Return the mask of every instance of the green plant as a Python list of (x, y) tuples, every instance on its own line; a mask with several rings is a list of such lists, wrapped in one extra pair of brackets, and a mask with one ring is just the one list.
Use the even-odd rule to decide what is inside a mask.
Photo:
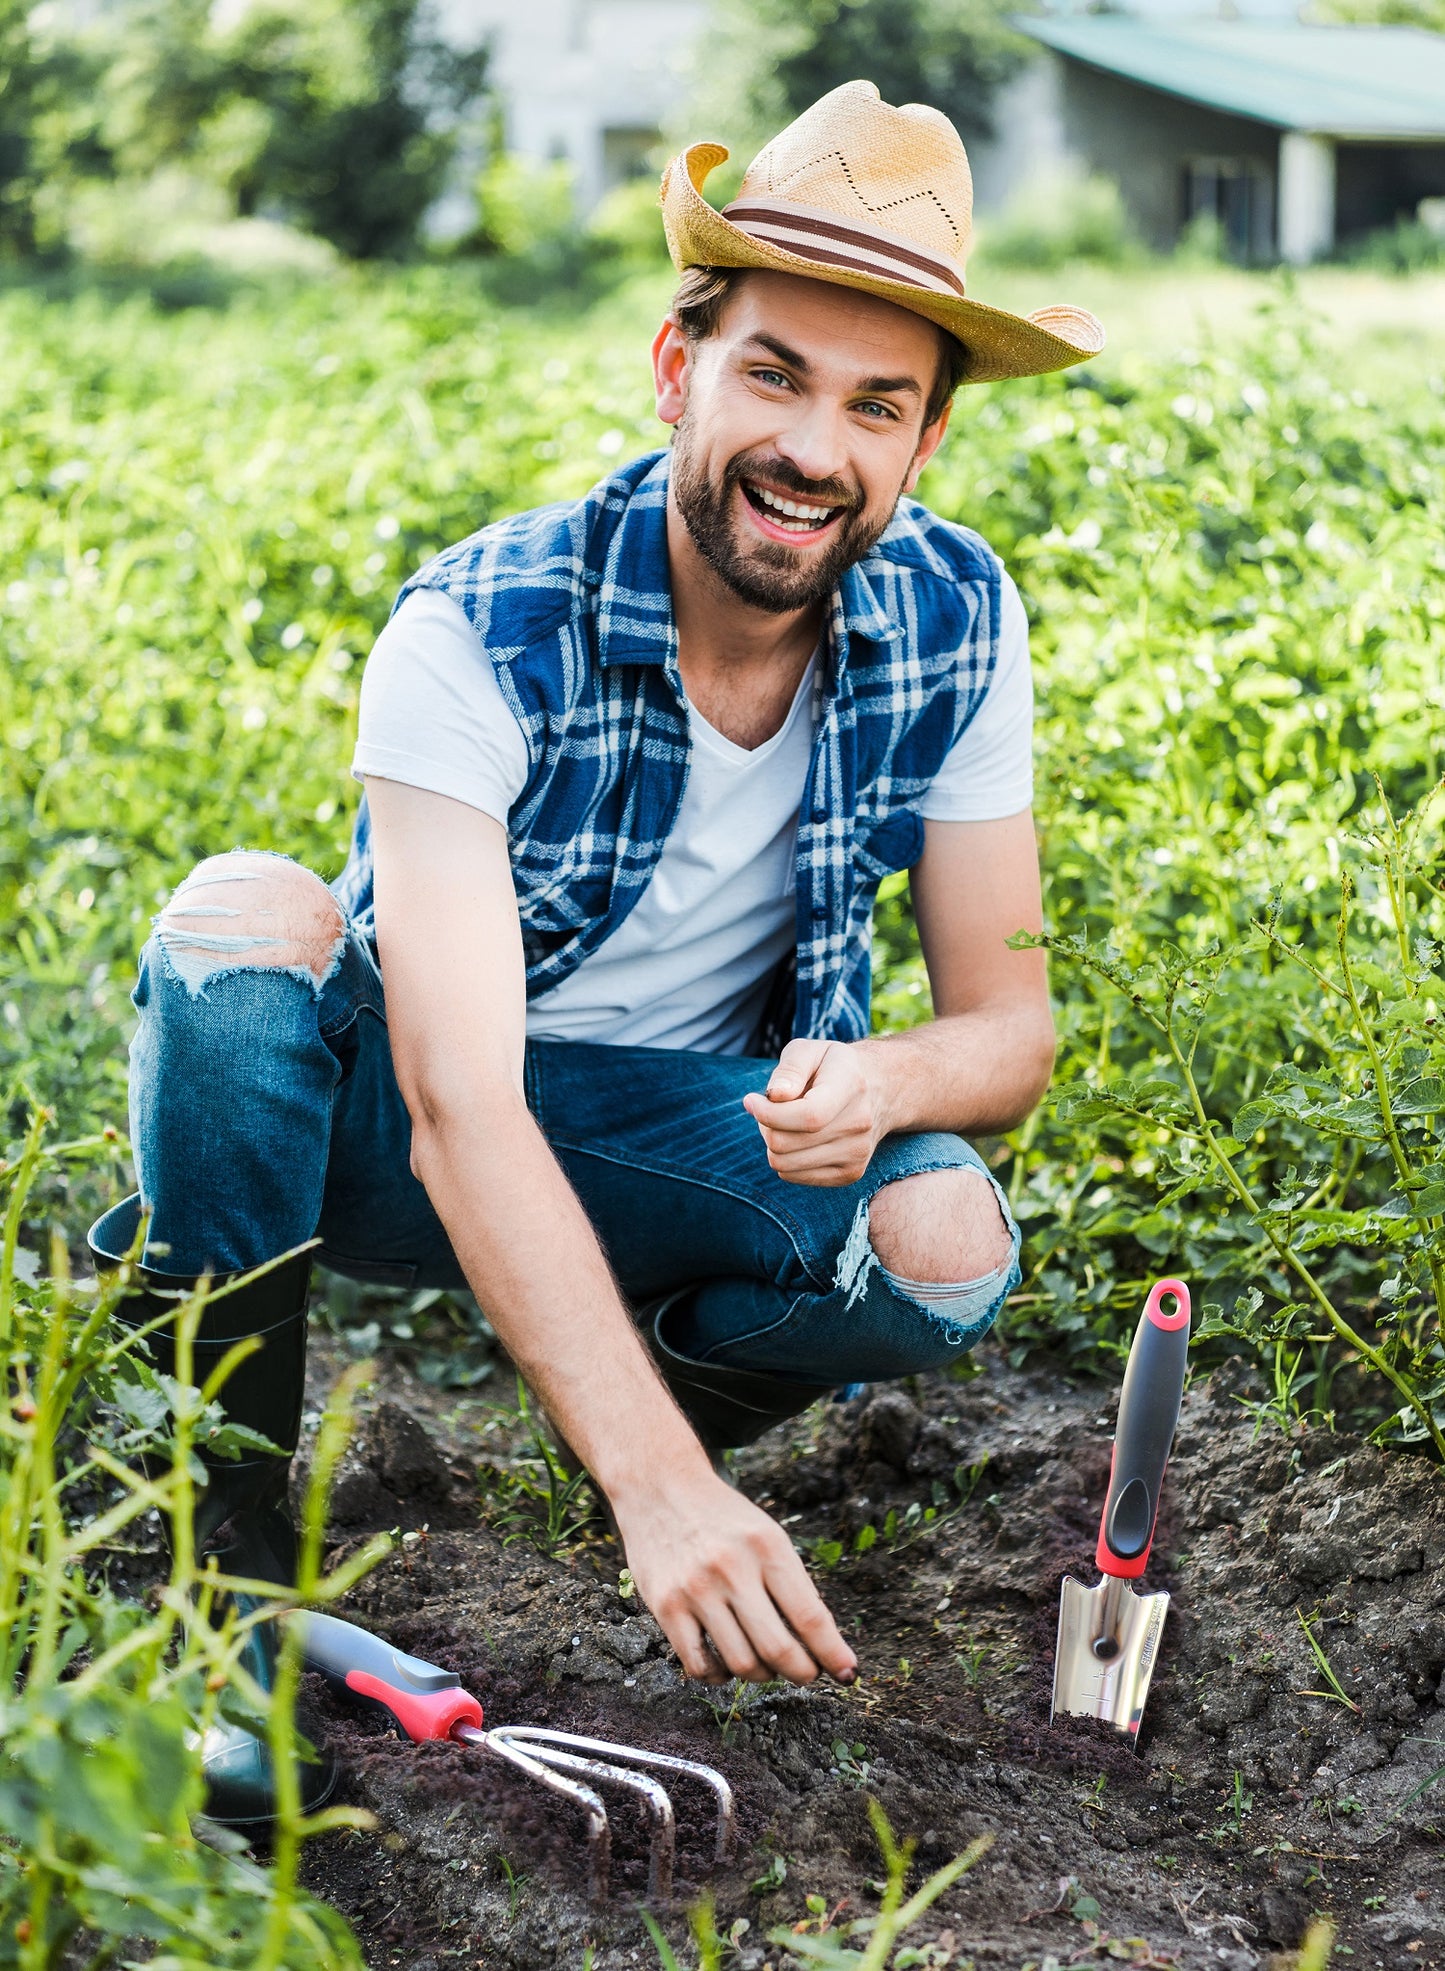
[[(191, 1382), (192, 1342), (209, 1291), (203, 1283), (175, 1316), (176, 1375), (160, 1377), (144, 1358), (143, 1335), (113, 1322), (119, 1282), (85, 1295), (69, 1280), (64, 1242), (51, 1239), (48, 1275), (17, 1242), (41, 1183), (110, 1150), (104, 1138), (45, 1145), (48, 1112), (34, 1107), (25, 1136), (0, 1165), (6, 1208), (0, 1254), (0, 1347), (6, 1372), (0, 1446), (0, 1919), (22, 1971), (52, 1971), (82, 1945), (101, 1963), (136, 1941), (178, 1968), (361, 1965), (344, 1922), (298, 1890), (297, 1867), (303, 1840), (329, 1828), (370, 1825), (369, 1817), (345, 1807), (301, 1814), (295, 1761), (306, 1752), (295, 1728), (301, 1636), (288, 1628), (270, 1701), (237, 1667), (246, 1626), (296, 1604), (333, 1601), (374, 1564), (384, 1540), (325, 1577), (319, 1566), (327, 1487), (346, 1440), (357, 1372), (340, 1382), (321, 1426), (302, 1518), (297, 1590), (230, 1581), (195, 1554), (191, 1531), (199, 1441), (216, 1455), (239, 1454), (251, 1436), (226, 1423), (219, 1401), (227, 1376), (256, 1343), (239, 1342), (200, 1389)], [(189, 1826), (203, 1802), (197, 1737), (221, 1706), (266, 1731), (277, 1775), (278, 1810), (270, 1869), (241, 1866), (232, 1844), (203, 1844)], [(118, 1599), (104, 1581), (105, 1554), (154, 1507), (171, 1522), (170, 1566), (153, 1609)], [(265, 1597), (255, 1616), (217, 1615), (215, 1597), (229, 1587)]]
[[(1445, 1458), (1445, 1435), (1435, 1412), (1445, 1397), (1445, 1049), (1436, 1031), (1445, 982), (1439, 973), (1437, 854), (1427, 821), (1439, 808), (1434, 794), (1399, 819), (1381, 795), (1371, 824), (1339, 844), (1350, 860), (1339, 872), (1331, 951), (1322, 948), (1312, 921), (1301, 927), (1278, 891), (1238, 943), (1164, 944), (1133, 965), (1112, 942), (1093, 943), (1081, 935), (1033, 940), (1112, 987), (1155, 1036), (1158, 1072), (1139, 1078), (1097, 1075), (1064, 1096), (1060, 1114), (1083, 1121), (1122, 1117), (1153, 1132), (1169, 1182), (1163, 1205), (1209, 1199), (1231, 1226), (1235, 1263), (1248, 1282), (1229, 1317), (1216, 1304), (1200, 1333), (1292, 1350), (1334, 1341), (1355, 1365), (1388, 1383), (1396, 1405), (1377, 1425), (1378, 1435), (1426, 1439)], [(1252, 1006), (1250, 1099), (1227, 1106), (1219, 1053), (1234, 1046), (1229, 1019), (1242, 992)], [(1368, 1268), (1375, 1272), (1374, 1298), (1360, 1315), (1349, 1307)], [(1285, 1303), (1267, 1313), (1258, 1281), (1286, 1283)]]
[(1415, 275), (1437, 271), (1445, 266), (1445, 228), (1411, 217), (1399, 219), (1392, 227), (1375, 230), (1352, 248), (1347, 257), (1352, 263), (1392, 274)]
[(777, 1679), (754, 1683), (741, 1678), (733, 1678), (729, 1683), (716, 1689), (701, 1685), (695, 1693), (717, 1721), (720, 1738), (724, 1744), (729, 1744), (739, 1721), (787, 1686)]
[(935, 1479), (930, 1504), (915, 1500), (901, 1511), (890, 1507), (880, 1526), (868, 1521), (855, 1532), (849, 1544), (836, 1537), (818, 1536), (802, 1543), (816, 1565), (830, 1572), (850, 1554), (863, 1555), (881, 1541), (890, 1551), (901, 1551), (943, 1527), (969, 1504), (988, 1465), (987, 1457), (971, 1466), (956, 1466), (951, 1485)]
[(1335, 1926), (1327, 1919), (1319, 1918), (1312, 1923), (1307, 1931), (1296, 1960), (1296, 1971), (1326, 1971), (1332, 1959), (1335, 1939)]
[[(722, 1937), (716, 1929), (712, 1897), (704, 1895), (689, 1912), (689, 1928), (698, 1952), (697, 1971), (721, 1971), (724, 1950), (729, 1940)], [(644, 1909), (642, 1915), (644, 1924), (653, 1943), (664, 1971), (684, 1971), (651, 1911)]]
[(977, 1687), (982, 1679), (984, 1662), (997, 1653), (992, 1646), (970, 1639), (957, 1653), (956, 1660), (970, 1686)]
[(1243, 1822), (1253, 1809), (1253, 1795), (1245, 1788), (1242, 1771), (1235, 1769), (1231, 1791), (1227, 1801), (1216, 1811), (1230, 1817), (1230, 1827), (1219, 1831), (1239, 1840), (1243, 1840)]
[(865, 1744), (851, 1743), (841, 1738), (833, 1741), (831, 1748), (834, 1775), (840, 1777), (852, 1786), (861, 1787), (869, 1782), (872, 1769)]
[(769, 1856), (767, 1865), (749, 1885), (749, 1893), (760, 1897), (772, 1893), (786, 1881), (788, 1873), (786, 1859), (782, 1854), (775, 1852)]
[[(906, 1883), (915, 1845), (912, 1839), (899, 1843), (878, 1801), (868, 1798), (868, 1815), (885, 1862), (886, 1876), (878, 1914), (812, 1935), (780, 1926), (770, 1933), (771, 1940), (819, 1971), (881, 1971), (892, 1962), (895, 1947), (941, 1895), (977, 1865), (992, 1844), (992, 1835), (979, 1836), (963, 1853), (934, 1873), (912, 1896), (905, 1899)], [(862, 1951), (849, 1948), (850, 1939), (865, 1939)]]
[(1329, 1689), (1304, 1692), (1300, 1694), (1319, 1697), (1341, 1704), (1358, 1716), (1361, 1706), (1346, 1693), (1330, 1663), (1316, 1632), (1316, 1626), (1321, 1619), (1317, 1612), (1308, 1619), (1297, 1609), (1297, 1618), (1312, 1655), (1327, 1683)]
[(529, 1450), (503, 1464), (489, 1464), (479, 1467), (485, 1495), (485, 1508), (491, 1523), (501, 1530), (505, 1545), (523, 1538), (543, 1553), (554, 1557), (578, 1542), (593, 1517), (592, 1483), (584, 1468), (567, 1466), (541, 1421), (534, 1416), (525, 1383), (519, 1374), (516, 1380), (517, 1408), (505, 1414), (505, 1422), (519, 1427)]

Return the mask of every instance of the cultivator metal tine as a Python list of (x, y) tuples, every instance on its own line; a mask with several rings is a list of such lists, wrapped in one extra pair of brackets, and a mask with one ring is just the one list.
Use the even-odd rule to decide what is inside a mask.
[(696, 1761), (543, 1727), (517, 1726), (506, 1728), (511, 1738), (533, 1743), (545, 1743), (571, 1747), (580, 1752), (593, 1752), (610, 1761), (624, 1760), (634, 1765), (685, 1775), (708, 1787), (715, 1797), (717, 1818), (715, 1845), (715, 1861), (724, 1862), (730, 1854), (735, 1825), (734, 1797), (729, 1783), (717, 1769)]
[(648, 1898), (665, 1904), (671, 1897), (675, 1855), (675, 1819), (670, 1796), (659, 1782), (619, 1762), (629, 1755), (628, 1749), (605, 1741), (570, 1741), (593, 1751), (609, 1753), (608, 1758), (585, 1757), (582, 1750), (565, 1750), (559, 1741), (568, 1741), (571, 1735), (539, 1733), (525, 1727), (500, 1727), (489, 1735), (495, 1750), (505, 1747), (514, 1755), (522, 1749), (513, 1741), (523, 1738), (528, 1748), (521, 1756), (532, 1758), (557, 1772), (582, 1774), (604, 1785), (618, 1785), (642, 1797), (651, 1815)]
[(590, 1902), (598, 1906), (607, 1902), (610, 1874), (610, 1826), (605, 1805), (594, 1789), (555, 1770), (538, 1758), (507, 1742), (503, 1734), (461, 1723), (454, 1725), (450, 1735), (456, 1742), (489, 1750), (530, 1777), (581, 1807), (587, 1815), (588, 1891)]

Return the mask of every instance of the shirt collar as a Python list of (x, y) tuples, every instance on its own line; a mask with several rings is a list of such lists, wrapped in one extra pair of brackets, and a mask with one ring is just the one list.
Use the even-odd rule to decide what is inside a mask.
[[(598, 656), (603, 667), (616, 663), (667, 665), (675, 661), (677, 640), (672, 605), (666, 526), (670, 454), (663, 450), (623, 499), (621, 516), (607, 544), (598, 577)], [(876, 550), (845, 571), (832, 600), (831, 621), (847, 634), (878, 642), (893, 641), (903, 634), (903, 626), (885, 605), (868, 571), (876, 558)]]

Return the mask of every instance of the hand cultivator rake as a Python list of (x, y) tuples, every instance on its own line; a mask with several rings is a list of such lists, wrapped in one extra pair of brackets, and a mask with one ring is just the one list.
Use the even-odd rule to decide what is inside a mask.
[(664, 1903), (671, 1895), (676, 1843), (675, 1818), (671, 1798), (654, 1772), (689, 1777), (710, 1789), (716, 1802), (715, 1860), (722, 1862), (731, 1848), (735, 1807), (728, 1781), (714, 1769), (699, 1762), (549, 1728), (520, 1725), (484, 1728), (482, 1707), (451, 1672), (402, 1653), (360, 1627), (318, 1612), (291, 1618), (304, 1624), (305, 1666), (322, 1674), (337, 1694), (382, 1712), (413, 1742), (436, 1739), (482, 1748), (583, 1810), (586, 1816), (590, 1899), (599, 1905), (607, 1900), (611, 1858), (611, 1827), (598, 1786), (622, 1787), (642, 1800), (650, 1820), (649, 1898)]

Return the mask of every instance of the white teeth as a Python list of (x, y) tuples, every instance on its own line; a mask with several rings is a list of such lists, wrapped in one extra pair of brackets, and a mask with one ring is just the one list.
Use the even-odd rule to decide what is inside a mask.
[[(811, 525), (829, 518), (833, 509), (797, 503), (776, 496), (763, 487), (754, 485), (750, 488), (765, 505), (784, 515)], [(798, 527), (788, 531), (802, 531)]]

